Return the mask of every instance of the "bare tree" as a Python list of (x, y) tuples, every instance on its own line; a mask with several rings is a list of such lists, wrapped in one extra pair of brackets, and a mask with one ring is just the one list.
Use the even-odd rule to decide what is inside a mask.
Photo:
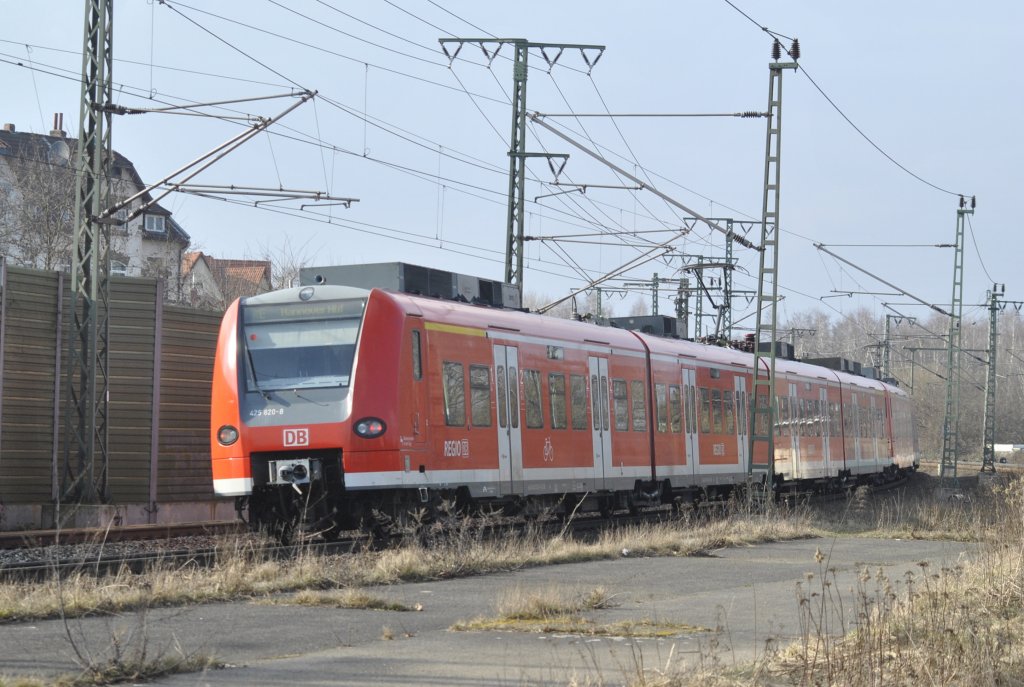
[(272, 286), (274, 290), (299, 286), (300, 268), (312, 266), (322, 258), (317, 257), (323, 253), (323, 247), (310, 247), (311, 238), (298, 245), (293, 244), (291, 238), (286, 235), (278, 245), (274, 246), (268, 242), (260, 243), (258, 247), (259, 259), (269, 261), (272, 266)]
[(6, 168), (0, 170), (4, 177), (0, 183), (0, 251), (15, 265), (50, 270), (59, 270), (69, 264), (73, 245), (74, 225), (74, 170), (69, 166), (67, 156), (60, 151), (54, 152), (42, 146), (22, 146), (18, 155), (5, 158)]

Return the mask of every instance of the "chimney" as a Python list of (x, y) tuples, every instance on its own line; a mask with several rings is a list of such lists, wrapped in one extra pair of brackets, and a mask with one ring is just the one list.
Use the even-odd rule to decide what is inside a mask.
[(12, 123), (5, 123), (3, 126), (3, 130), (7, 132), (15, 132), (15, 125)]
[[(53, 129), (48, 134), (55, 137), (66, 138), (67, 134), (63, 129), (63, 113), (54, 113), (54, 120)], [(13, 131), (13, 124), (12, 129)]]

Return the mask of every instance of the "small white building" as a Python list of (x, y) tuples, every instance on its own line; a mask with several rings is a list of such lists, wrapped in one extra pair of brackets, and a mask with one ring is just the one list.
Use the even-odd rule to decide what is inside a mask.
[(266, 260), (252, 260), (218, 259), (198, 251), (185, 254), (181, 265), (182, 297), (182, 304), (205, 309), (223, 310), (237, 298), (255, 295), (272, 290), (271, 269), (271, 262)]

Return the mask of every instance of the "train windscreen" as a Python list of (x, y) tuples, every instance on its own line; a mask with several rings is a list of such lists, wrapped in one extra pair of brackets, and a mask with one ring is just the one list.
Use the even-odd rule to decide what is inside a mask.
[(365, 300), (359, 300), (309, 303), (255, 305), (244, 307), (243, 323), (244, 349), (243, 355), (248, 391), (263, 391), (303, 388), (348, 387)]

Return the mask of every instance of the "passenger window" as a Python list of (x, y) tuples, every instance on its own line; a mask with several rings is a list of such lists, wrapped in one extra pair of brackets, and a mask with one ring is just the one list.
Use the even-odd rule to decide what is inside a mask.
[(612, 379), (612, 393), (614, 405), (615, 429), (618, 431), (627, 431), (629, 427), (629, 420), (627, 400), (627, 386), (625, 380), (619, 379)]
[(722, 391), (723, 401), (723, 405), (725, 425), (725, 433), (732, 435), (736, 433), (734, 399), (733, 392), (729, 390)]
[(747, 435), (749, 432), (749, 428), (747, 420), (747, 410), (746, 406), (747, 402), (747, 395), (743, 390), (737, 392), (736, 396), (737, 400), (738, 419), (738, 423), (740, 434)]
[(602, 413), (602, 423), (604, 431), (609, 431), (609, 418), (607, 410), (609, 408), (608, 389), (608, 380), (606, 376), (601, 376), (600, 385), (601, 405), (604, 410)]
[(486, 427), (491, 426), (491, 403), (490, 370), (487, 365), (470, 365), (470, 385), (471, 421), (473, 426)]
[(591, 375), (592, 412), (593, 422), (593, 428), (595, 431), (600, 430), (600, 419), (601, 415), (600, 410), (600, 389), (597, 375)]
[(679, 434), (682, 430), (682, 408), (681, 389), (679, 385), (669, 385), (669, 414), (671, 431)]
[(631, 381), (632, 405), (632, 426), (634, 431), (644, 431), (646, 428), (646, 406), (645, 389), (643, 383), (639, 381)]
[(712, 429), (714, 434), (721, 434), (723, 430), (722, 405), (722, 394), (720, 389), (714, 389), (711, 391), (712, 397)]
[(516, 367), (508, 367), (509, 393), (509, 419), (511, 428), (515, 429), (519, 427), (519, 408), (518, 373)]
[(466, 425), (465, 402), (464, 369), (461, 363), (444, 361), (443, 366), (443, 388), (445, 419), (447, 426), (462, 426)]
[(570, 375), (570, 382), (571, 404), (572, 429), (577, 430), (585, 430), (587, 427), (587, 421), (586, 414), (587, 410), (586, 389), (586, 377), (582, 375)]
[(415, 380), (422, 380), (422, 360), (421, 351), (420, 330), (412, 330), (412, 353), (413, 375)]
[(696, 420), (697, 412), (695, 392), (695, 387), (689, 384), (686, 388), (687, 391), (685, 400), (686, 408), (686, 432), (694, 435), (697, 431), (697, 424)]
[(667, 385), (663, 384), (655, 384), (655, 397), (657, 417), (657, 431), (663, 433), (668, 431)]
[(549, 394), (552, 429), (565, 429), (567, 426), (567, 419), (565, 389), (565, 376), (561, 374), (549, 373)]
[(507, 391), (505, 370), (504, 366), (499, 365), (496, 369), (496, 381), (497, 397), (498, 419), (500, 428), (507, 428)]
[(523, 391), (526, 408), (526, 427), (531, 428), (543, 428), (544, 424), (541, 400), (541, 384), (539, 371), (533, 370), (523, 370)]
[(787, 398), (780, 396), (776, 396), (775, 436), (780, 437), (789, 435), (789, 422)]
[(701, 433), (710, 433), (711, 429), (711, 421), (710, 396), (708, 388), (700, 388), (701, 403), (700, 416)]

